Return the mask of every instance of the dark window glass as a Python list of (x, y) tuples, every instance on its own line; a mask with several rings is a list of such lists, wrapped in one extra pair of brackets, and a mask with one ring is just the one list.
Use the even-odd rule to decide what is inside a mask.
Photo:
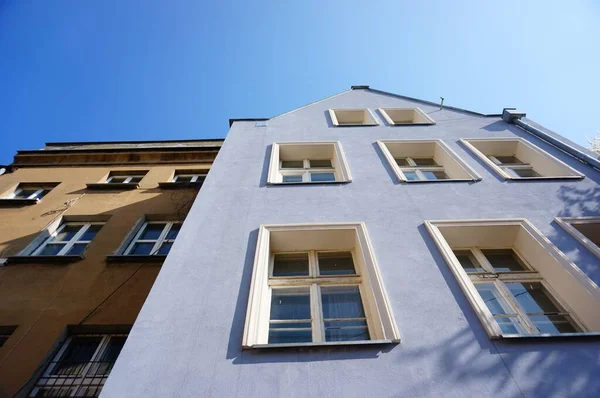
[(518, 176), (521, 177), (525, 178), (530, 177), (540, 177), (541, 175), (531, 168), (523, 168), (525, 169), (518, 168), (514, 168), (510, 170)]
[(79, 240), (84, 241), (91, 241), (102, 227), (103, 226), (98, 224), (94, 224), (89, 226), (89, 227), (84, 233)]
[(159, 224), (155, 223), (151, 223), (146, 225), (139, 239), (142, 240), (157, 240), (160, 236), (166, 224), (159, 223)]
[(331, 160), (327, 159), (328, 160), (310, 160), (310, 167), (313, 168), (333, 168)]
[(396, 163), (400, 166), (410, 166), (406, 158), (397, 158), (399, 159), (395, 159)]
[(52, 371), (52, 375), (75, 375), (80, 374), (87, 363), (91, 361), (92, 357), (101, 341), (102, 337), (75, 336), (71, 341), (56, 367)]
[(412, 159), (418, 167), (419, 166), (423, 167), (428, 166), (428, 167), (435, 166), (439, 166), (435, 161), (433, 158), (412, 158)]
[(521, 261), (517, 256), (512, 249), (483, 249), (482, 251), (483, 253), (494, 269), (495, 272), (500, 272), (523, 271), (527, 269)]
[(69, 255), (79, 255), (83, 254), (87, 246), (87, 243), (77, 243), (79, 244), (74, 244), (68, 251), (66, 254)]
[(360, 294), (358, 287), (354, 286), (337, 286), (335, 287), (322, 287), (321, 291), (322, 307), (326, 341), (349, 341), (366, 340), (370, 339)]
[(130, 183), (139, 183), (143, 178), (143, 176), (133, 176), (129, 182)]
[(69, 241), (74, 237), (76, 233), (78, 233), (83, 226), (81, 225), (69, 225), (67, 224), (57, 234), (57, 235), (51, 240), (56, 242), (61, 241)]
[(455, 250), (454, 253), (463, 268), (467, 273), (478, 272), (486, 272), (478, 263), (474, 257), (470, 250)]
[(314, 182), (326, 182), (335, 181), (335, 177), (334, 173), (311, 173), (311, 181)]
[(419, 180), (419, 178), (416, 172), (403, 171), (403, 173), (407, 180), (411, 181), (418, 180)]
[(181, 228), (181, 224), (177, 223), (172, 225), (166, 236), (166, 239), (171, 240), (177, 239), (176, 238)]
[(298, 169), (298, 168), (302, 169), (304, 166), (304, 164), (302, 160), (297, 160), (299, 161), (282, 161), (281, 164), (281, 168), (289, 168)]
[(174, 243), (168, 242), (164, 242), (159, 249), (157, 254), (160, 255), (167, 255), (169, 252), (173, 244)]
[(501, 163), (506, 165), (510, 164), (517, 165), (524, 164), (524, 163), (514, 156), (495, 156), (496, 159)]
[(302, 176), (300, 175), (291, 175), (287, 176), (283, 176), (283, 182), (286, 183), (298, 183), (302, 182)]
[(46, 245), (38, 255), (57, 255), (65, 246), (65, 244), (53, 244), (51, 243)]
[(127, 177), (121, 176), (113, 176), (108, 183), (116, 184), (123, 183), (124, 183)]
[(154, 245), (154, 243), (138, 243), (134, 244), (133, 248), (129, 254), (134, 255), (147, 255), (151, 254), (152, 249)]
[(356, 274), (351, 252), (337, 252), (333, 253), (318, 253), (318, 257), (319, 275), (349, 275)]
[(423, 174), (427, 180), (441, 180), (448, 179), (448, 177), (445, 172), (441, 171), (422, 171)]
[(308, 253), (291, 253), (289, 254), (275, 254), (274, 258), (273, 275), (274, 277), (295, 276), (309, 276), (309, 266)]
[(302, 288), (298, 289), (273, 289), (272, 293), (269, 334), (268, 342), (271, 344), (311, 342), (312, 338), (311, 316), (310, 305), (310, 296), (308, 288)]
[(177, 178), (176, 182), (191, 182), (193, 176), (187, 176), (179, 175), (181, 176), (177, 176)]

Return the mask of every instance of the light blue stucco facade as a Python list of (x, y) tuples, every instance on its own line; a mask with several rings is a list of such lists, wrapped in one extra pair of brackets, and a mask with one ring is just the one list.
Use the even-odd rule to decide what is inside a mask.
[[(574, 338), (558, 340), (491, 341), (423, 224), (425, 220), (511, 218), (527, 218), (595, 283), (600, 283), (600, 261), (552, 220), (558, 216), (600, 216), (600, 173), (498, 117), (487, 117), (438, 107), (364, 89), (351, 90), (269, 120), (266, 127), (257, 127), (254, 121), (235, 121), (135, 324), (101, 396), (106, 397), (278, 397), (325, 396), (374, 397), (600, 397), (600, 338)], [(365, 222), (402, 341), (398, 345), (295, 348), (254, 351), (241, 349), (245, 317), (259, 225), (277, 223), (350, 222)], [(289, 141), (327, 141), (340, 140), (352, 174), (352, 183), (321, 185), (269, 186), (267, 180), (271, 143)], [(377, 139), (420, 139), (441, 139), (484, 178), (479, 182), (400, 184), (377, 146)], [(583, 180), (505, 181), (458, 142), (460, 138), (521, 137), (552, 154), (586, 176)], [(379, 127), (333, 127), (326, 112), (330, 108), (416, 107), (420, 107), (437, 122), (429, 126), (387, 126), (376, 111)]]

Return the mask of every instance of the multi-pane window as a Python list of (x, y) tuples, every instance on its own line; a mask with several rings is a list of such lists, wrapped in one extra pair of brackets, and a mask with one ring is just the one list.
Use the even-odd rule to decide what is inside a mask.
[(271, 289), (271, 302), (268, 338), (268, 344), (350, 341), (370, 340), (370, 336), (360, 288), (361, 280), (356, 271), (352, 251), (311, 251), (306, 252), (284, 253), (273, 253), (269, 282)]
[(133, 240), (125, 251), (125, 255), (167, 255), (171, 248), (178, 234), (181, 227), (182, 222), (145, 222), (136, 234)]
[(8, 198), (13, 199), (36, 199), (41, 200), (47, 193), (51, 191), (52, 187), (48, 186), (37, 185), (23, 184), (19, 184), (19, 185), (14, 192), (10, 194)]
[(569, 312), (565, 310), (550, 292), (543, 279), (539, 274), (525, 263), (513, 249), (489, 249), (469, 248), (467, 249), (454, 249), (454, 254), (464, 270), (469, 276), (477, 291), (503, 333), (508, 335), (549, 334), (574, 333), (580, 331)]
[(57, 230), (53, 233), (39, 246), (30, 254), (34, 256), (51, 256), (74, 255), (82, 255), (88, 245), (102, 227), (104, 223), (88, 223), (68, 222), (59, 226)]
[(334, 167), (331, 159), (304, 159), (300, 160), (280, 160), (280, 171), (282, 175), (282, 182), (287, 183), (314, 182), (332, 182), (336, 180)]
[(600, 258), (600, 217), (562, 217), (556, 219), (556, 222), (590, 251)]
[(499, 156), (489, 155), (488, 158), (503, 170), (512, 176), (517, 178), (536, 177), (540, 177), (541, 175), (535, 171), (533, 167), (529, 164), (521, 161), (515, 156)]
[(197, 173), (190, 171), (181, 170), (176, 172), (173, 178), (172, 182), (187, 183), (203, 182), (206, 176), (206, 174)]
[(444, 169), (444, 167), (437, 164), (433, 157), (403, 157), (394, 159), (408, 182), (409, 181), (445, 180), (449, 178)]
[(372, 112), (368, 109), (330, 109), (329, 112), (332, 124), (335, 126), (374, 126), (378, 124)]
[(105, 182), (109, 184), (119, 184), (138, 183), (142, 180), (145, 174), (144, 172), (137, 173), (135, 172), (125, 174), (111, 174)]
[(33, 397), (98, 397), (127, 338), (127, 334), (75, 334), (70, 336), (53, 357), (39, 378), (28, 396)]

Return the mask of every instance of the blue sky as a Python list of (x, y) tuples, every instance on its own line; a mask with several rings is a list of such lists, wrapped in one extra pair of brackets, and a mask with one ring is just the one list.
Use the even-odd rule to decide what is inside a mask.
[(568, 2), (540, 1), (308, 1), (150, 1), (120, 0), (84, 1), (0, 0), (0, 102), (1, 130), (0, 164), (11, 162), (16, 149), (38, 149), (47, 141), (149, 140), (225, 137), (229, 118), (269, 117), (361, 84), (409, 96), (435, 101), (444, 95), (446, 104), (486, 113), (500, 113), (503, 107), (514, 106), (526, 111), (529, 117), (583, 145), (600, 127), (598, 106), (600, 95), (600, 2), (593, 0)]

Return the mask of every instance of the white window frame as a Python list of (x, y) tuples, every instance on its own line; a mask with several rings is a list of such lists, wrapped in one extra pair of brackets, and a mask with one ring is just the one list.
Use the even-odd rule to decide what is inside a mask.
[[(50, 189), (46, 188), (40, 188), (32, 194), (30, 195), (26, 198), (18, 198), (21, 199), (35, 199), (42, 200), (37, 197), (45, 191), (50, 191)], [(13, 199), (17, 197), (17, 195), (23, 191), (23, 189), (19, 184), (19, 186), (8, 198)]]
[[(583, 179), (585, 176), (552, 155), (533, 144), (519, 137), (504, 138), (498, 137), (492, 137), (488, 138), (464, 138), (459, 141), (482, 161), (503, 178), (510, 180), (532, 180), (555, 179)], [(532, 165), (525, 163), (518, 165), (512, 165), (508, 164), (504, 165), (496, 159), (492, 160), (493, 155), (486, 155), (474, 146), (471, 142), (485, 142), (483, 141), (517, 142), (532, 151), (546, 158), (546, 160), (558, 164), (571, 174), (568, 175), (552, 176), (542, 174)], [(505, 169), (519, 169), (532, 169), (541, 176), (535, 177), (521, 177)], [(514, 156), (511, 153), (505, 156)], [(495, 155), (498, 156), (503, 156), (505, 155)]]
[[(284, 185), (291, 184), (300, 184), (304, 183), (317, 184), (346, 183), (353, 181), (343, 149), (339, 141), (310, 141), (308, 142), (276, 142), (272, 144), (271, 155), (269, 165), (269, 170), (267, 180), (268, 184), (280, 184)], [(283, 146), (294, 146), (292, 145), (311, 146), (331, 146), (332, 152), (332, 158), (330, 160), (332, 164), (332, 168), (310, 168), (310, 159), (303, 159), (303, 169), (283, 169), (280, 157), (280, 148)], [(336, 181), (310, 181), (310, 174), (320, 172), (333, 173)], [(283, 182), (283, 175), (287, 176), (298, 175), (302, 175), (302, 182)]]
[[(508, 338), (583, 336), (600, 335), (600, 320), (595, 309), (600, 308), (600, 289), (538, 230), (527, 219), (486, 219), (482, 220), (440, 220), (424, 221), (427, 229), (450, 268), (463, 292), (474, 309), (490, 338), (495, 339)], [(537, 333), (504, 334), (476, 288), (475, 283), (493, 282), (498, 283), (505, 280), (541, 282), (551, 297), (571, 318), (574, 324), (582, 332), (557, 334)], [(530, 255), (538, 256), (542, 254), (552, 259), (545, 270), (535, 269), (525, 256), (514, 247), (510, 247), (530, 269), (525, 271), (500, 273), (466, 273), (453, 251), (472, 249), (474, 247), (450, 247), (439, 228), (482, 227), (494, 227), (496, 226), (513, 226), (520, 227), (519, 232), (533, 238), (534, 245), (527, 247)], [(563, 291), (572, 290), (573, 294), (569, 301), (559, 295), (557, 287), (552, 285), (543, 274), (561, 282)], [(485, 269), (489, 263), (475, 249), (474, 256)], [(477, 248), (500, 249), (495, 246), (478, 246)]]
[(45, 239), (46, 240), (29, 255), (34, 256), (40, 255), (40, 254), (46, 246), (53, 243), (52, 239), (58, 235), (66, 226), (72, 226), (77, 225), (82, 226), (78, 232), (68, 241), (61, 241), (61, 243), (65, 243), (63, 248), (56, 254), (47, 256), (64, 256), (76, 244), (86, 244), (86, 248), (83, 250), (87, 250), (87, 248), (92, 241), (84, 241), (79, 240), (92, 225), (104, 225), (104, 222), (91, 222), (87, 223), (83, 222), (68, 222), (68, 221), (60, 224), (58, 228)]
[(192, 177), (190, 183), (197, 182), (198, 182), (198, 179), (202, 179), (206, 177), (206, 174), (195, 173), (175, 172), (175, 174), (173, 177), (172, 182), (178, 182), (178, 178), (181, 177)]
[[(479, 181), (483, 178), (472, 168), (454, 151), (444, 142), (438, 139), (432, 140), (423, 139), (415, 140), (393, 140), (388, 139), (384, 140), (377, 140), (377, 144), (397, 177), (401, 182), (414, 183), (456, 182), (459, 181), (470, 182), (475, 181)], [(387, 146), (389, 144), (435, 144), (442, 151), (466, 173), (471, 178), (451, 178), (447, 171), (445, 166), (442, 165), (434, 167), (424, 166), (418, 166), (413, 162), (411, 167), (397, 165), (396, 159)], [(419, 171), (443, 171), (450, 178), (432, 180), (426, 179), (424, 175)], [(416, 171), (420, 179), (418, 180), (408, 180), (402, 170), (409, 171)], [(421, 156), (413, 156), (418, 159)]]
[[(344, 345), (394, 343), (400, 342), (400, 338), (374, 255), (372, 246), (368, 237), (364, 223), (332, 223), (328, 224), (296, 224), (260, 225), (249, 297), (242, 345), (243, 349), (293, 346)], [(301, 250), (297, 252), (308, 252), (311, 271), (309, 277), (272, 277), (274, 254), (287, 253), (282, 251), (272, 252), (270, 246), (270, 233), (289, 231), (332, 231), (349, 231), (356, 234), (356, 241), (363, 255), (364, 269), (361, 271), (356, 251), (351, 251), (353, 259), (356, 275), (318, 276), (316, 252), (346, 252), (351, 250), (335, 248), (331, 250)], [(320, 286), (358, 286), (371, 340), (325, 342), (323, 326), (318, 322), (322, 319)], [(273, 288), (287, 288), (308, 287), (310, 291), (313, 341), (306, 343), (269, 344), (268, 339), (270, 320), (271, 294)]]
[[(430, 180), (425, 176), (424, 172), (442, 172), (448, 177), (449, 177), (444, 168), (444, 167), (439, 165), (435, 166), (420, 166), (416, 164), (412, 157), (407, 157), (403, 158), (407, 160), (408, 166), (402, 166), (398, 165), (407, 182), (418, 181), (438, 181), (441, 179)], [(418, 180), (409, 180), (406, 176), (404, 172), (413, 172), (417, 174)], [(447, 180), (451, 180), (451, 178), (446, 178), (441, 181)]]
[(116, 175), (111, 175), (106, 179), (105, 183), (111, 183), (112, 180), (116, 177), (120, 178), (124, 178), (126, 179), (122, 182), (117, 184), (125, 184), (130, 183), (133, 178), (141, 177), (140, 182), (144, 178), (145, 174), (130, 174), (124, 175), (126, 174), (121, 175), (115, 174)]
[[(379, 125), (376, 117), (372, 110), (368, 108), (339, 108), (337, 109), (329, 109), (328, 111), (333, 125), (339, 127), (352, 126), (356, 127), (357, 126), (375, 126)], [(340, 123), (337, 116), (336, 112), (345, 110), (346, 112), (359, 111), (364, 112), (365, 116), (371, 121), (368, 123)]]
[(600, 247), (593, 242), (575, 228), (574, 229), (573, 224), (600, 224), (600, 217), (555, 217), (555, 222), (580, 243), (583, 245), (591, 252), (599, 258), (600, 258)]
[[(109, 334), (99, 333), (90, 335), (103, 336), (90, 360), (83, 368), (80, 374), (73, 377), (69, 377), (61, 375), (53, 375), (52, 372), (60, 363), (62, 357), (73, 341), (75, 337), (80, 336), (84, 337), (87, 334), (74, 334), (68, 337), (59, 350), (52, 358), (50, 363), (35, 383), (34, 387), (28, 395), (30, 397), (35, 397), (39, 390), (45, 388), (65, 388), (72, 389), (69, 396), (77, 397), (80, 389), (91, 386), (101, 391), (110, 373), (101, 375), (94, 375), (100, 365), (99, 362), (109, 345), (109, 342), (112, 337), (127, 337), (129, 333), (113, 333)], [(101, 379), (99, 384), (98, 379)], [(100, 386), (95, 385), (98, 383)]]
[[(177, 224), (182, 225), (182, 221), (145, 221), (138, 230), (133, 239), (132, 239), (124, 253), (125, 256), (135, 256), (135, 254), (130, 254), (136, 243), (154, 243), (154, 245), (148, 256), (154, 256), (159, 255), (158, 252), (164, 243), (174, 243), (175, 239), (168, 239), (166, 238), (173, 225)], [(163, 230), (159, 236), (156, 240), (145, 240), (140, 238), (149, 224), (164, 224)]]
[[(413, 108), (378, 108), (379, 112), (390, 125), (398, 125), (402, 126), (411, 125), (431, 125), (436, 124), (434, 120), (428, 115), (424, 111), (417, 107)], [(427, 120), (427, 122), (407, 123), (396, 123), (393, 119), (387, 112), (387, 110), (402, 110), (413, 111), (417, 113), (422, 117)]]

